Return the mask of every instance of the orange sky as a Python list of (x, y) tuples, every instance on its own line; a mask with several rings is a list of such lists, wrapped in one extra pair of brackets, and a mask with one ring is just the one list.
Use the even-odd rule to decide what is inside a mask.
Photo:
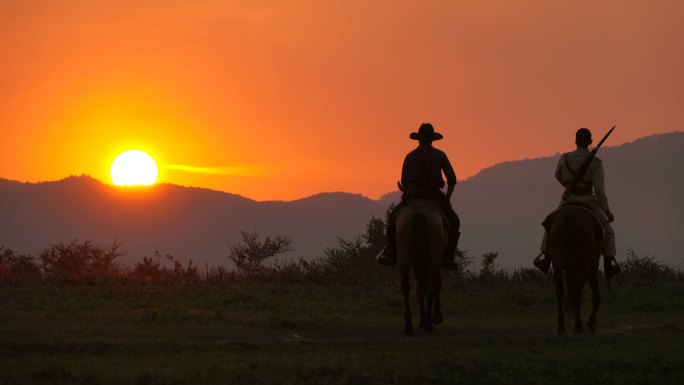
[(149, 152), (160, 165), (160, 181), (222, 190), (257, 199), (294, 199), (325, 191), (344, 191), (377, 197), (394, 189), (404, 155), (415, 145), (407, 136), (426, 120), (446, 137), (436, 145), (448, 153), (460, 179), (498, 162), (547, 155), (571, 149), (575, 130), (583, 125), (595, 129), (597, 137), (614, 123), (619, 126), (608, 144), (621, 144), (652, 133), (683, 130), (684, 69), (684, 1), (592, 1), (504, 0), (428, 1), (374, 0), (220, 1), (86, 0), (24, 1), (0, 0), (0, 91), (0, 177), (24, 181), (56, 180), (72, 174), (88, 174), (109, 183), (109, 165), (118, 152), (134, 148)]

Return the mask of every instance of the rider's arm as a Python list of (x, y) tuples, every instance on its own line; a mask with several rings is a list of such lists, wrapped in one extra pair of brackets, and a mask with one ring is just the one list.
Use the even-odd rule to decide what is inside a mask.
[(448, 185), (446, 195), (447, 200), (450, 201), (454, 190), (455, 184), (453, 185)]
[(409, 171), (409, 153), (405, 158), (402, 167), (400, 185), (402, 185), (405, 190), (409, 185), (408, 175)]
[(447, 200), (450, 200), (454, 190), (455, 185), (457, 184), (457, 180), (455, 172), (448, 158), (445, 153), (443, 160), (442, 169), (446, 178), (447, 184), (447, 190), (446, 194)]
[(562, 170), (563, 158), (565, 156), (567, 156), (567, 154), (563, 154), (559, 159), (559, 160), (556, 167), (555, 173), (555, 177), (558, 182), (565, 187), (565, 185), (563, 179), (563, 174)]
[(605, 190), (604, 169), (601, 160), (596, 157), (592, 163), (592, 181), (594, 186), (594, 190), (600, 206), (601, 208), (612, 222), (613, 215), (610, 210), (607, 197)]

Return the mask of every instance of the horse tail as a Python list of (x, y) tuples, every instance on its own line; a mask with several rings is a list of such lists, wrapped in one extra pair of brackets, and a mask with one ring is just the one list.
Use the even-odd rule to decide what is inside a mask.
[[(561, 276), (561, 280), (564, 275), (567, 289), (565, 299), (565, 315), (567, 320), (574, 319), (578, 311), (579, 293), (578, 280), (581, 273), (580, 262), (577, 257), (581, 252), (581, 246), (583, 243), (578, 237), (576, 230), (580, 225), (580, 220), (577, 212), (569, 211), (559, 213), (559, 218), (561, 225), (558, 229), (556, 236), (563, 251), (560, 266), (561, 271), (557, 272)], [(558, 268), (554, 265), (554, 269)]]
[[(563, 249), (571, 255), (576, 254), (581, 247), (582, 242), (578, 242), (578, 234), (573, 230), (578, 228), (579, 222), (576, 212), (568, 211), (561, 213), (562, 222), (564, 226), (560, 232), (560, 243)], [(572, 264), (570, 260), (565, 262)]]
[(426, 285), (429, 281), (428, 275), (429, 271), (429, 259), (425, 256), (430, 255), (431, 249), (429, 239), (428, 222), (425, 213), (419, 212), (413, 217), (412, 223), (413, 227), (414, 240), (412, 253), (414, 256), (413, 262), (414, 274), (416, 278), (416, 292), (419, 298), (424, 298), (427, 289)]
[[(565, 298), (557, 298), (564, 303), (565, 316), (568, 320), (575, 319), (576, 326), (580, 319), (580, 315), (583, 287), (597, 265), (595, 262), (597, 249), (594, 230), (596, 223), (589, 213), (579, 208), (567, 207), (560, 210), (552, 219), (549, 228), (549, 247), (554, 266), (554, 277), (557, 287), (557, 294), (562, 288), (564, 280), (567, 288)], [(560, 323), (559, 329), (563, 327)], [(560, 318), (564, 314), (559, 314)]]

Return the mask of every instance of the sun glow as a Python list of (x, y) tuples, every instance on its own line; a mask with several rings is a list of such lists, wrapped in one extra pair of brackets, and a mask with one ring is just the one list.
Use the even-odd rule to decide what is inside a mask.
[(112, 163), (110, 170), (111, 179), (113, 184), (119, 186), (127, 186), (152, 185), (156, 182), (158, 175), (158, 168), (153, 158), (148, 154), (142, 151), (136, 150), (129, 150), (118, 155)]

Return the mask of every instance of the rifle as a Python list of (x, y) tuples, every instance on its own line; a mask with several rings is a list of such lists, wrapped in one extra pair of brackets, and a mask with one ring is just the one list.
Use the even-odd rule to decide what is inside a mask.
[(570, 194), (570, 193), (585, 174), (599, 149), (616, 127), (614, 124), (611, 129), (607, 133), (598, 144), (597, 146), (593, 148), (591, 152), (583, 162), (577, 172), (574, 176), (570, 183), (565, 186), (565, 190), (563, 194), (563, 199), (567, 198)]

